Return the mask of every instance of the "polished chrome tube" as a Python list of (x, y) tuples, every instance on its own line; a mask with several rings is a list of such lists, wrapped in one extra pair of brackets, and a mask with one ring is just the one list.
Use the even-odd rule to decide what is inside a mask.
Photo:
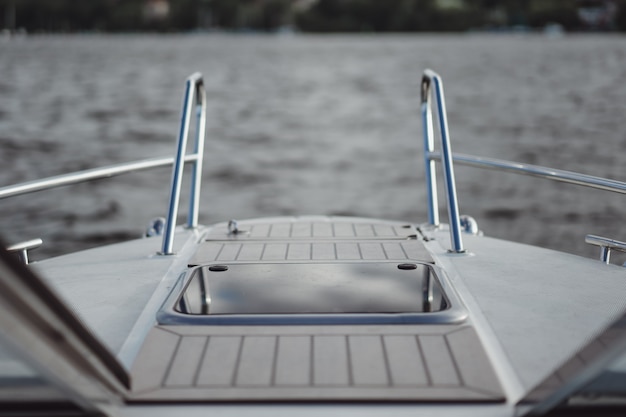
[[(114, 165), (106, 167), (90, 169), (86, 170), (47, 178), (4, 187), (0, 187), (0, 199), (8, 198), (39, 191), (85, 182), (97, 179), (109, 178), (115, 176), (138, 171), (147, 170), (163, 166), (168, 166), (173, 164), (175, 158), (156, 158), (133, 162)], [(184, 162), (192, 162), (197, 159), (197, 155), (187, 155)]]
[(43, 244), (43, 239), (37, 238), (27, 241), (18, 243), (7, 247), (6, 250), (11, 253), (16, 253), (20, 259), (24, 264), (29, 264), (28, 250), (37, 248)]
[[(202, 77), (201, 73), (196, 73), (187, 78), (177, 145), (176, 158), (156, 158), (91, 169), (47, 178), (4, 187), (0, 187), (0, 199), (17, 196), (25, 194), (98, 179), (107, 178), (132, 172), (146, 170), (164, 166), (173, 165), (172, 178), (168, 211), (161, 254), (173, 254), (173, 241), (176, 224), (184, 164), (190, 162), (194, 163), (187, 226), (191, 228), (198, 226), (199, 196), (201, 183), (206, 123), (206, 95), (204, 90)], [(191, 113), (195, 103), (196, 113), (196, 133), (194, 149), (194, 153), (186, 154), (187, 142)]]
[(423, 127), (424, 147), (425, 175), (427, 191), (428, 209), (428, 221), (430, 225), (439, 226), (439, 220), (438, 203), (436, 177), (436, 170), (435, 161), (430, 156), (434, 151), (434, 137), (432, 121), (432, 113), (429, 102), (424, 102), (421, 107)]
[[(480, 157), (463, 154), (453, 154), (453, 162), (463, 165), (509, 172), (567, 183), (579, 185), (602, 190), (614, 192), (622, 194), (626, 194), (626, 182), (598, 177), (562, 170), (533, 165), (491, 158)], [(426, 157), (430, 160), (440, 160), (442, 156), (440, 152), (432, 152)]]
[[(172, 173), (172, 178), (168, 210), (163, 239), (162, 249), (160, 253), (164, 255), (169, 255), (173, 254), (173, 244), (179, 204), (186, 148), (189, 131), (191, 112), (198, 95), (203, 96), (203, 82), (201, 74), (195, 73), (186, 80), (186, 85), (181, 115), (181, 121), (178, 138), (176, 156)], [(195, 150), (203, 150), (204, 134), (196, 136), (198, 143)], [(201, 164), (202, 154), (196, 152), (196, 169)], [(198, 196), (192, 196), (192, 206), (196, 204)], [(198, 213), (192, 213), (190, 208), (190, 213), (194, 218)], [(196, 191), (195, 185), (193, 185), (192, 194)], [(188, 220), (188, 224), (194, 221)], [(196, 180), (195, 184), (200, 183)], [(200, 126), (204, 130), (204, 126)]]
[(195, 84), (191, 77), (186, 80), (186, 87), (183, 102), (181, 118), (177, 144), (177, 150), (172, 175), (170, 194), (162, 247), (161, 254), (168, 255), (173, 254), (173, 246), (174, 236), (180, 198), (180, 193), (182, 182), (183, 169), (184, 167), (181, 161), (186, 149), (190, 120), (190, 111), (193, 104), (193, 89)]
[[(429, 223), (434, 226), (438, 226), (436, 176), (433, 162), (438, 160), (442, 163), (444, 176), (450, 226), (451, 240), (453, 247), (452, 252), (464, 252), (460, 231), (460, 221), (453, 168), (453, 162), (464, 165), (501, 171), (505, 171), (598, 189), (622, 194), (626, 194), (626, 182), (614, 180), (539, 166), (496, 159), (462, 154), (452, 154), (450, 147), (450, 143), (442, 81), (438, 74), (430, 70), (426, 70), (422, 78), (421, 91), (422, 112), (427, 193), (428, 201)], [(430, 97), (433, 83), (437, 102), (442, 152), (434, 151), (434, 138)], [(602, 247), (602, 260), (607, 262), (610, 255), (610, 250), (622, 250), (620, 245), (597, 245)]]
[[(452, 155), (442, 80), (438, 74), (431, 70), (426, 70), (423, 75), (421, 88), (422, 110), (423, 115), (429, 111), (430, 105), (431, 86), (434, 84), (434, 91), (437, 104), (442, 154), (442, 161), (447, 201), (451, 240), (452, 249), (450, 251), (456, 253), (465, 253), (462, 241), (460, 219), (456, 189), (454, 170), (452, 160)], [(432, 182), (428, 186), (431, 188), (428, 193), (432, 193), (432, 198), (429, 194), (429, 210), (433, 212), (437, 211), (436, 203), (436, 199), (432, 199), (436, 194)], [(425, 147), (429, 149), (433, 139), (432, 126), (424, 126), (425, 134)], [(428, 163), (427, 165), (427, 180), (430, 175)], [(426, 158), (430, 160), (430, 151), (428, 151)], [(423, 110), (425, 106), (428, 110)], [(424, 118), (428, 119), (425, 115)]]
[(601, 247), (600, 260), (607, 264), (610, 262), (610, 254), (611, 250), (615, 250), (621, 252), (626, 252), (626, 242), (622, 242), (617, 240), (612, 239), (595, 235), (587, 235), (585, 238), (585, 242), (592, 245)]
[[(187, 228), (194, 228), (198, 226), (199, 199), (201, 186), (203, 158), (198, 158), (193, 166), (193, 170), (191, 180), (191, 187), (189, 209), (187, 223)], [(194, 148), (194, 155), (203, 155), (204, 151), (204, 144), (206, 125), (206, 94), (204, 88), (196, 88), (196, 134)]]

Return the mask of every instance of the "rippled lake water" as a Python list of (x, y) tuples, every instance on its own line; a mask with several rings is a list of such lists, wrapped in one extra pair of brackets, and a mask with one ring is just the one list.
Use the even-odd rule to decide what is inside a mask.
[[(238, 36), (218, 35), (114, 36), (40, 36), (0, 41), (0, 185), (145, 157), (168, 156), (174, 152), (184, 79), (195, 70), (204, 73), (209, 103), (201, 218), (202, 223), (271, 215), (340, 214), (425, 222), (426, 213), (419, 105), (419, 84), (422, 70), (432, 67), (444, 77), (454, 151), (514, 160), (625, 180), (624, 155), (626, 148), (626, 38), (618, 36), (495, 36), (463, 35), (373, 36)], [(626, 240), (624, 208), (626, 197), (523, 177), (458, 167), (460, 211), (474, 216), (485, 234), (593, 256), (597, 251), (584, 245), (584, 234), (593, 233)], [(9, 243), (41, 236), (46, 243), (32, 255), (43, 257), (141, 235), (150, 218), (165, 215), (170, 174), (166, 169), (0, 201), (1, 234)]]

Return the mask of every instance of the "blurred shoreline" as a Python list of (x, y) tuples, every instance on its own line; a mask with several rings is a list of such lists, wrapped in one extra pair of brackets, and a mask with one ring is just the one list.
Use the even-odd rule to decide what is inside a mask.
[(353, 0), (127, 0), (121, 2), (106, 0), (93, 0), (77, 3), (70, 0), (45, 1), (41, 0), (0, 0), (0, 28), (10, 33), (64, 32), (68, 33), (95, 32), (99, 33), (138, 32), (169, 33), (199, 31), (292, 33), (297, 32), (324, 33), (363, 33), (456, 32), (477, 31), (496, 32), (501, 31), (598, 32), (626, 31), (626, 0), (596, 0), (574, 1), (543, 0), (539, 1), (517, 0), (502, 2), (489, 2), (470, 0), (405, 0), (401, 1)]

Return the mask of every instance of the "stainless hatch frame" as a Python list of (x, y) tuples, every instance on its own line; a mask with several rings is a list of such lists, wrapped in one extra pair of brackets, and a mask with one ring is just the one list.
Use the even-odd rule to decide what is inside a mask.
[[(334, 313), (312, 314), (307, 313), (297, 314), (240, 314), (208, 315), (196, 315), (181, 313), (175, 308), (198, 269), (207, 267), (218, 266), (217, 263), (198, 266), (188, 269), (186, 273), (181, 276), (157, 315), (157, 323), (164, 325), (373, 325), (388, 325), (431, 324), (435, 325), (461, 323), (467, 319), (468, 314), (466, 309), (453, 287), (449, 282), (443, 270), (435, 265), (422, 262), (413, 262), (429, 269), (432, 275), (439, 285), (447, 305), (446, 309), (434, 312), (380, 313)], [(253, 265), (286, 265), (283, 263), (259, 263)], [(311, 264), (299, 263), (291, 263), (287, 265), (299, 264), (304, 267)], [(379, 264), (399, 264), (396, 262), (379, 262)]]

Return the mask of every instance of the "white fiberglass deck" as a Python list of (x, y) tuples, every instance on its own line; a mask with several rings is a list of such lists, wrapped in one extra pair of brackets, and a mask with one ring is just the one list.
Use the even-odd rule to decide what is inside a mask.
[[(328, 400), (366, 398), (360, 382), (379, 381), (378, 400), (387, 397), (405, 401), (429, 401), (423, 393), (434, 388), (428, 384), (418, 385), (420, 379), (431, 382), (454, 375), (457, 380), (469, 381), (458, 364), (454, 373), (437, 376), (426, 371), (430, 366), (421, 338), (442, 337), (448, 345), (448, 367), (459, 352), (448, 339), (448, 334), (471, 333), (485, 362), (494, 369), (493, 381), (500, 381), (503, 396), (492, 389), (491, 401), (505, 399), (507, 409), (607, 323), (622, 304), (626, 282), (622, 268), (575, 256), (481, 236), (465, 236), (470, 255), (459, 255), (447, 253), (449, 235), (446, 230), (422, 230), (427, 240), (416, 241), (404, 223), (348, 218), (304, 217), (267, 219), (239, 222), (241, 230), (259, 225), (275, 224), (290, 231), (291, 236), (226, 236), (226, 224), (195, 232), (179, 231), (177, 255), (162, 257), (155, 255), (158, 247), (156, 240), (144, 239), (38, 263), (36, 267), (70, 302), (77, 312), (135, 373), (136, 400), (148, 402), (170, 397), (172, 390), (183, 392), (182, 397), (195, 400), (211, 391), (214, 400), (223, 401), (243, 393), (253, 400), (249, 385), (266, 384), (262, 391), (271, 391), (270, 398), (278, 399), (282, 378), (291, 378), (304, 384), (290, 394), (292, 400), (314, 397), (325, 389), (315, 385), (328, 369), (313, 360), (329, 343), (343, 346), (346, 353), (332, 377), (345, 382), (343, 394), (327, 395)], [(189, 264), (269, 262), (260, 255), (257, 260), (236, 258), (245, 254), (245, 245), (282, 245), (283, 258), (270, 261), (279, 263), (427, 261), (441, 267), (468, 311), (469, 318), (461, 324), (448, 325), (334, 326), (286, 326), (257, 326), (252, 329), (236, 326), (155, 326), (157, 313)], [(212, 349), (227, 342), (236, 345), (243, 361), (230, 370), (229, 387), (212, 387), (203, 366), (195, 366), (193, 357), (210, 367), (227, 363), (206, 361), (216, 353)], [(157, 355), (167, 368), (153, 368), (159, 377), (146, 379), (143, 369), (150, 360), (138, 352), (147, 334), (149, 345), (157, 332), (175, 343)], [(351, 252), (356, 259), (289, 259), (290, 245), (302, 249), (302, 253), (314, 254), (318, 243), (328, 246), (352, 245)], [(382, 229), (403, 231), (407, 236), (293, 236), (293, 230), (301, 230)], [(424, 372), (421, 376), (412, 373), (412, 389), (397, 383), (407, 377), (400, 364), (405, 363), (400, 345), (408, 346), (408, 339), (417, 346)], [(359, 367), (358, 359), (364, 351), (381, 353), (373, 363), (385, 364), (373, 370)], [(420, 249), (399, 251), (396, 259), (384, 244), (407, 245), (419, 242)], [(265, 352), (268, 356), (259, 375), (249, 367), (255, 357)], [(310, 359), (284, 368), (294, 357), (295, 352)], [(171, 368), (181, 351), (188, 361)], [(456, 401), (477, 401), (461, 394)], [(308, 351), (286, 347), (308, 345)], [(448, 394), (430, 397), (442, 400)], [(217, 253), (211, 245), (220, 246)]]

